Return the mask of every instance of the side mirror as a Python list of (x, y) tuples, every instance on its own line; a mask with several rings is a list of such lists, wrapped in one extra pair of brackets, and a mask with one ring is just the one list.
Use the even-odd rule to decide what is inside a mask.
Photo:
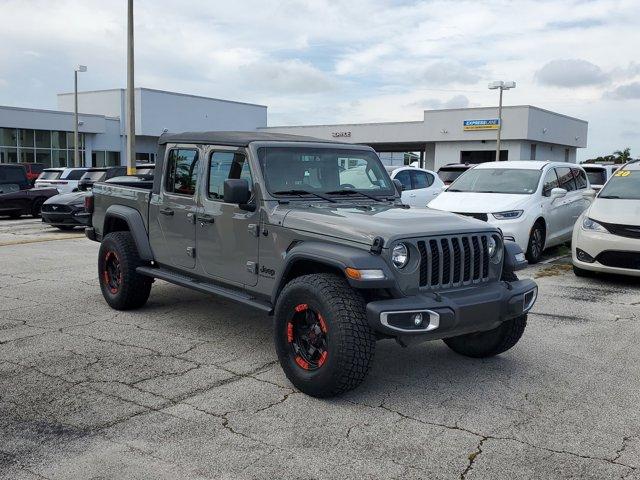
[(594, 189), (591, 188), (586, 190), (583, 193), (583, 197), (588, 200), (592, 200), (596, 197), (597, 191)]
[(552, 199), (565, 197), (568, 191), (562, 188), (553, 188), (551, 191), (551, 195), (550, 195)]
[(443, 192), (448, 190), (449, 186), (450, 185), (444, 184), (443, 184), (441, 188), (441, 192), (442, 190)]
[(404, 187), (402, 183), (397, 179), (393, 179), (393, 182), (397, 190), (400, 194), (404, 191)]
[(249, 188), (249, 182), (245, 179), (228, 179), (224, 181), (224, 202), (239, 205), (247, 204), (251, 196)]

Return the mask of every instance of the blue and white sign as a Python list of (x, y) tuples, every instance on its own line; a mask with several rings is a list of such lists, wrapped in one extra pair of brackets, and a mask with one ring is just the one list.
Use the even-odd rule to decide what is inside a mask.
[(484, 130), (497, 130), (500, 124), (499, 119), (480, 119), (476, 120), (463, 120), (463, 131)]

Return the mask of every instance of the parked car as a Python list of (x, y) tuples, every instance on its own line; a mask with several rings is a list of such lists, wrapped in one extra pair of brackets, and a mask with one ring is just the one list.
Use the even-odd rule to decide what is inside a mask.
[(125, 166), (117, 166), (113, 167), (93, 167), (88, 169), (81, 177), (78, 184), (78, 190), (85, 191), (91, 188), (95, 182), (101, 182), (117, 176), (126, 175), (127, 169)]
[(620, 165), (591, 164), (583, 164), (582, 166), (586, 173), (591, 185), (594, 190), (599, 191), (603, 186), (620, 166)]
[(27, 174), (27, 177), (32, 186), (35, 182), (35, 181), (42, 172), (44, 168), (44, 164), (40, 163), (20, 163), (19, 165), (24, 166)]
[[(532, 280), (518, 280), (514, 271), (526, 265), (522, 250), (512, 242), (505, 242), (499, 229), (485, 222), (424, 208), (412, 208), (399, 202), (399, 182), (392, 181), (373, 148), (289, 135), (260, 132), (195, 132), (162, 136), (153, 190), (106, 183), (95, 183), (87, 206), (93, 217), (85, 235), (101, 243), (97, 259), (100, 288), (107, 303), (118, 311), (139, 308), (147, 302), (154, 278), (240, 302), (275, 316), (274, 339), (278, 358), (288, 378), (301, 392), (325, 398), (353, 389), (363, 381), (371, 364), (377, 339), (396, 339), (400, 344), (441, 339), (457, 353), (472, 357), (491, 357), (514, 346), (525, 331), (527, 313), (536, 300), (537, 286)], [(365, 168), (351, 172), (340, 165), (346, 159)], [(439, 262), (441, 253), (452, 261)]]
[(635, 276), (640, 276), (640, 161), (634, 161), (621, 168), (606, 183), (591, 206), (583, 213), (576, 223), (573, 231), (572, 256), (575, 274), (579, 276), (587, 276), (597, 272), (603, 272)]
[(437, 172), (439, 177), (443, 182), (447, 186), (454, 182), (455, 180), (468, 170), (474, 167), (476, 164), (451, 164), (441, 167)]
[(35, 217), (39, 216), (42, 204), (47, 199), (57, 194), (57, 190), (53, 189), (38, 189), (32, 188), (29, 182), (25, 168), (21, 165), (13, 164), (0, 164), (0, 216), (9, 216), (16, 219), (22, 215), (31, 215)]
[(419, 168), (400, 166), (387, 166), (386, 168), (391, 178), (399, 180), (403, 188), (401, 196), (402, 203), (412, 206), (425, 207), (438, 195), (443, 191), (445, 185), (435, 172)]
[(506, 239), (515, 241), (526, 253), (527, 260), (531, 263), (538, 262), (545, 248), (570, 241), (574, 225), (577, 219), (588, 206), (595, 193), (589, 186), (589, 182), (585, 172), (581, 167), (573, 164), (535, 161), (482, 162), (453, 183), (449, 188), (430, 203), (429, 207), (475, 217), (501, 229)]
[(78, 185), (80, 179), (89, 168), (48, 168), (43, 170), (43, 171), (35, 182), (35, 186), (41, 188), (56, 188), (59, 193), (70, 193), (78, 190)]
[(71, 230), (77, 227), (87, 227), (90, 216), (85, 210), (85, 198), (90, 194), (85, 191), (81, 191), (64, 194), (58, 194), (48, 199), (42, 206), (41, 214), (43, 222), (56, 227), (61, 230)]

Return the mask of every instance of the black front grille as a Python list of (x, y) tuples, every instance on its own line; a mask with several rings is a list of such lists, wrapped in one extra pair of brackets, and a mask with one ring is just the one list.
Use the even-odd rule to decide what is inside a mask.
[(484, 213), (479, 213), (459, 212), (453, 212), (459, 215), (467, 216), (475, 218), (479, 220), (487, 222), (488, 220), (488, 214)]
[(420, 271), (420, 287), (425, 287), (433, 289), (460, 286), (475, 283), (486, 282), (489, 277), (488, 234), (472, 234), (461, 236), (449, 236), (420, 240), (416, 243), (421, 256)]
[(52, 204), (43, 204), (42, 207), (41, 211), (46, 212), (56, 213), (60, 213), (71, 212), (72, 208), (68, 205)]
[(634, 226), (615, 224), (606, 223), (602, 222), (597, 222), (604, 226), (610, 233), (621, 236), (625, 237), (630, 238), (640, 239), (640, 226)]
[(606, 266), (616, 268), (622, 268), (640, 270), (640, 252), (616, 251), (605, 251), (596, 256), (596, 261)]

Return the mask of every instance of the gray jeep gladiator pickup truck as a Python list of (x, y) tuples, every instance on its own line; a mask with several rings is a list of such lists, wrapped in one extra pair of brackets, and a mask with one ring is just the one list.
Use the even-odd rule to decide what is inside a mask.
[(312, 396), (327, 397), (348, 391), (361, 383), (369, 370), (377, 339), (396, 339), (402, 346), (418, 341), (441, 339), (457, 353), (475, 358), (497, 355), (514, 346), (525, 330), (527, 314), (537, 298), (537, 285), (531, 280), (518, 280), (514, 272), (526, 264), (523, 253), (514, 243), (503, 241), (502, 232), (482, 221), (425, 208), (410, 208), (400, 202), (399, 185), (391, 180), (374, 150), (369, 147), (266, 132), (204, 132), (161, 135), (155, 179), (151, 190), (132, 185), (96, 183), (86, 205), (93, 215), (86, 236), (101, 243), (98, 260), (99, 280), (103, 296), (111, 307), (122, 310), (142, 307), (149, 297), (153, 278), (241, 302), (274, 315), (274, 339), (279, 360), (288, 378), (298, 389)]

